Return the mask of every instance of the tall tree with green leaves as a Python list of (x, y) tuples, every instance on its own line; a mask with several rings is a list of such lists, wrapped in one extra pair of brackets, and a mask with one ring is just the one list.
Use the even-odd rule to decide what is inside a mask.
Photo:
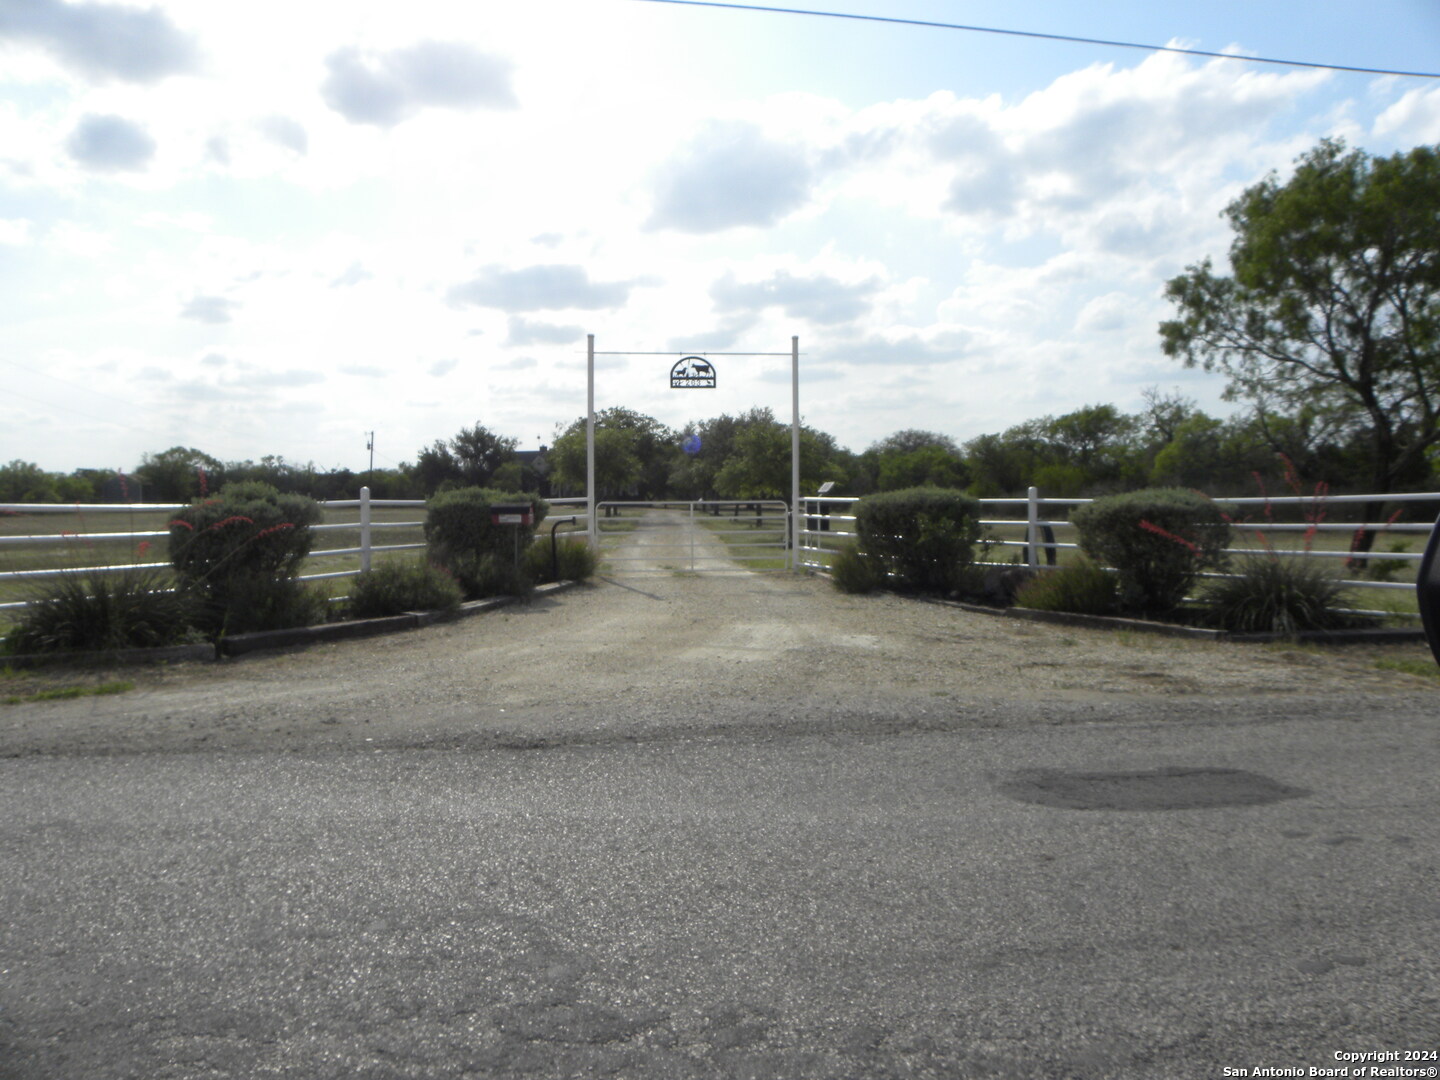
[(219, 460), (195, 448), (177, 446), (155, 454), (145, 454), (140, 465), (133, 472), (142, 483), (147, 501), (167, 503), (187, 502), (201, 495), (218, 491), (224, 480), (224, 466)]
[(1236, 233), (1230, 251), (1231, 275), (1218, 275), (1207, 259), (1167, 283), (1166, 295), (1177, 307), (1177, 317), (1160, 325), (1164, 351), (1187, 364), (1227, 375), (1229, 399), (1251, 401), (1262, 414), (1296, 415), (1304, 410), (1369, 443), (1369, 487), (1384, 493), (1427, 475), (1427, 452), (1440, 441), (1440, 147), (1423, 146), (1382, 159), (1347, 149), (1340, 140), (1326, 140), (1299, 158), (1293, 177), (1283, 182), (1273, 173), (1247, 190), (1224, 211)]

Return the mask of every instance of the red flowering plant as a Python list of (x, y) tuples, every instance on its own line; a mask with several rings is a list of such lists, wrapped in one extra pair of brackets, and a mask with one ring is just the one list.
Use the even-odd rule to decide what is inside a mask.
[(296, 577), (313, 544), (312, 526), (322, 517), (318, 504), (303, 496), (282, 493), (262, 482), (227, 484), (217, 496), (196, 500), (169, 523), (169, 555), (181, 588), (202, 603), (204, 630), (217, 635), (306, 624), (319, 618), (322, 602), (303, 590)]
[[(1209, 606), (1212, 624), (1234, 633), (1272, 633), (1295, 634), (1306, 631), (1332, 629), (1353, 624), (1353, 620), (1342, 611), (1346, 593), (1338, 578), (1317, 559), (1307, 558), (1327, 514), (1328, 485), (1321, 480), (1307, 496), (1293, 461), (1281, 454), (1286, 484), (1297, 497), (1308, 500), (1300, 505), (1305, 526), (1300, 550), (1277, 549), (1264, 527), (1246, 520), (1226, 519), (1238, 527), (1251, 528), (1263, 551), (1241, 556), (1231, 575), (1209, 582), (1201, 598)], [(1275, 524), (1274, 510), (1262, 476), (1256, 471), (1253, 476), (1264, 500), (1261, 513), (1267, 526)]]

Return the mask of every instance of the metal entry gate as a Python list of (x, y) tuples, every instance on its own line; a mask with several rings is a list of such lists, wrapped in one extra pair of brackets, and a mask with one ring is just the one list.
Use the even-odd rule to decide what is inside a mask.
[(729, 573), (778, 571), (791, 569), (788, 505), (782, 501), (728, 500), (681, 502), (602, 502), (596, 505), (601, 574), (657, 573), (666, 572)]

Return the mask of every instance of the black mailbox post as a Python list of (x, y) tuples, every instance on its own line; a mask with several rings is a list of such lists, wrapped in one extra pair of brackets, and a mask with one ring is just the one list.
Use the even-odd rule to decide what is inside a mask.
[(1420, 564), (1417, 580), (1417, 600), (1428, 642), (1435, 658), (1440, 664), (1440, 519), (1436, 520)]

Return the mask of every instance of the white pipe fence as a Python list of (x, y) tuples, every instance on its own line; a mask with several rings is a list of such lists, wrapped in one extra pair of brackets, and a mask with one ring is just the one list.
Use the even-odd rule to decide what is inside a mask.
[[(1022, 548), (1024, 566), (1038, 571), (1056, 565), (1058, 552), (1079, 549), (1078, 543), (1054, 540), (1055, 530), (1074, 529), (1068, 520), (1041, 517), (1042, 508), (1082, 506), (1094, 500), (1083, 498), (1046, 498), (1033, 486), (1024, 497), (979, 499), (983, 511), (1014, 512), (1015, 517), (985, 517), (979, 523), (988, 530), (1019, 531), (1023, 539), (990, 536), (985, 542), (992, 548)], [(1418, 565), (1434, 524), (1423, 522), (1392, 523), (1279, 522), (1267, 521), (1238, 521), (1233, 527), (1236, 533), (1265, 534), (1355, 533), (1363, 528), (1381, 535), (1408, 534), (1419, 538), (1414, 551), (1360, 551), (1273, 547), (1274, 554), (1307, 558), (1394, 561)], [(858, 540), (853, 509), (858, 497), (813, 496), (802, 499), (805, 527), (800, 530), (798, 567), (812, 571), (828, 573), (828, 558), (838, 546), (834, 541)], [(1300, 507), (1316, 517), (1331, 504), (1396, 503), (1440, 503), (1440, 492), (1422, 493), (1215, 498), (1215, 502), (1242, 510), (1246, 508)], [(1341, 579), (1340, 584), (1350, 588), (1414, 591), (1413, 574), (1411, 581)], [(1226, 553), (1234, 555), (1269, 555), (1271, 547), (1229, 547)], [(1385, 615), (1410, 613), (1351, 609), (1353, 614)], [(1230, 577), (1237, 575), (1212, 572), (1200, 575), (1207, 578)], [(987, 560), (979, 565), (1002, 566), (1014, 564)]]
[[(982, 509), (1015, 515), (981, 519), (987, 529), (1021, 530), (1022, 539), (999, 537), (988, 540), (990, 547), (1023, 549), (1023, 564), (1036, 570), (1052, 564), (1058, 552), (1078, 549), (1078, 543), (1054, 540), (1055, 530), (1073, 529), (1067, 520), (1042, 517), (1042, 509), (1083, 505), (1093, 500), (1076, 498), (1045, 498), (1032, 486), (1025, 497), (980, 499)], [(358, 511), (358, 521), (327, 521), (312, 527), (315, 532), (359, 531), (359, 545), (311, 551), (310, 559), (359, 556), (359, 568), (301, 575), (301, 580), (314, 581), (353, 577), (371, 568), (373, 554), (423, 549), (424, 542), (377, 544), (374, 535), (381, 530), (422, 528), (424, 520), (376, 521), (374, 509), (424, 508), (425, 500), (371, 499), (368, 488), (362, 488), (358, 499), (321, 502), (323, 514)], [(814, 496), (801, 499), (804, 528), (798, 529), (797, 569), (825, 572), (836, 542), (855, 538), (853, 509), (856, 497)], [(169, 562), (137, 562), (79, 567), (44, 567), (19, 570), (4, 569), (4, 554), (25, 546), (54, 546), (59, 539), (81, 542), (157, 541), (168, 536), (168, 530), (131, 531), (0, 535), (0, 582), (41, 579), (69, 573), (107, 573), (136, 568), (167, 569)], [(1214, 501), (1239, 508), (1308, 507), (1314, 517), (1325, 507), (1370, 502), (1401, 503), (1440, 503), (1440, 492), (1372, 495), (1294, 496), (1218, 498)], [(174, 513), (184, 509), (187, 504), (0, 504), (0, 514), (105, 516)], [(1419, 540), (1414, 551), (1372, 551), (1361, 554), (1364, 559), (1418, 564), (1433, 526), (1425, 521), (1364, 526), (1378, 533), (1415, 535)], [(1355, 533), (1360, 523), (1266, 521), (1237, 523), (1236, 531), (1258, 533)], [(1341, 583), (1349, 587), (1382, 590), (1414, 590), (1413, 582), (1345, 578)], [(1351, 558), (1351, 551), (1308, 548), (1300, 549), (1275, 548), (1281, 554), (1310, 558)], [(587, 505), (584, 496), (547, 499), (551, 507)], [(1268, 548), (1232, 547), (1227, 552), (1238, 555), (1269, 554)], [(27, 601), (0, 602), (0, 610), (24, 607)], [(590, 539), (588, 530), (572, 534)], [(992, 561), (982, 565), (1010, 565)]]
[[(327, 520), (310, 528), (316, 533), (358, 531), (359, 545), (311, 551), (309, 560), (359, 556), (359, 568), (302, 574), (301, 581), (318, 581), (353, 577), (371, 569), (374, 554), (424, 549), (425, 542), (377, 543), (376, 533), (387, 530), (423, 528), (423, 520), (374, 520), (373, 510), (416, 508), (423, 511), (426, 500), (372, 499), (366, 486), (358, 499), (320, 502), (323, 515), (328, 518), (358, 510), (358, 520), (341, 521)], [(137, 569), (169, 570), (169, 561), (130, 561), (90, 566), (51, 566), (19, 570), (7, 569), (5, 554), (26, 547), (54, 547), (58, 541), (69, 541), (86, 546), (99, 542), (158, 543), (169, 538), (169, 529), (132, 530), (127, 531), (97, 532), (64, 531), (29, 535), (0, 535), (0, 582), (32, 581), (74, 573), (100, 574)], [(110, 504), (15, 504), (0, 504), (0, 515), (61, 515), (106, 517), (173, 514), (186, 509), (188, 504), (160, 503)], [(586, 504), (586, 498), (546, 499), (550, 507)], [(24, 608), (28, 600), (0, 602), (0, 610)]]

